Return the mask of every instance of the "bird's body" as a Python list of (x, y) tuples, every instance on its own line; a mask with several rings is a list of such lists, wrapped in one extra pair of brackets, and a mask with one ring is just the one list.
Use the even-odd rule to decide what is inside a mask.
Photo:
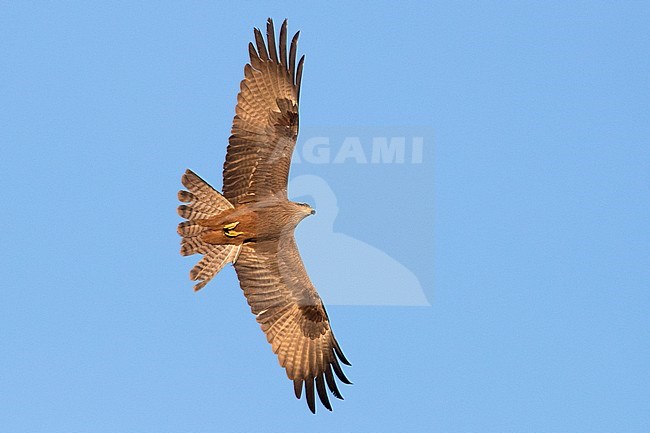
[(195, 290), (202, 289), (227, 263), (233, 263), (243, 290), (251, 309), (288, 376), (294, 383), (295, 394), (299, 399), (304, 388), (310, 411), (315, 412), (315, 390), (326, 409), (331, 410), (327, 389), (337, 398), (342, 398), (336, 384), (335, 376), (345, 383), (349, 383), (338, 362), (349, 365), (332, 332), (324, 306), (303, 265), (294, 237), (294, 229), (300, 221), (315, 212), (307, 205), (288, 201), (287, 182), (291, 158), (298, 132), (298, 106), (304, 55), (296, 66), (297, 32), (287, 48), (286, 19), (281, 28), (277, 51), (273, 25), (270, 19), (267, 23), (267, 45), (259, 29), (255, 29), (256, 46), (249, 45), (250, 63), (244, 67), (245, 78), (241, 83), (237, 106), (223, 172), (223, 195), (190, 170), (183, 175), (182, 183), (188, 190), (179, 192), (178, 197), (184, 204), (178, 207), (179, 215), (187, 220), (178, 225), (182, 255), (203, 254), (202, 258), (190, 272), (190, 278), (196, 282)]
[(302, 204), (280, 199), (268, 199), (264, 201), (242, 204), (217, 215), (196, 221), (207, 230), (201, 234), (201, 240), (211, 244), (225, 244), (240, 245), (246, 242), (256, 242), (275, 239), (285, 235), (291, 235), (294, 229), (301, 220), (312, 213), (312, 209)]

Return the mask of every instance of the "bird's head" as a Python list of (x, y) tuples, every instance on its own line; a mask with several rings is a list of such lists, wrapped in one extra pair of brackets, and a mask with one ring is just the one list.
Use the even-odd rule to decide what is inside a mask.
[(317, 212), (307, 203), (298, 203), (298, 204), (303, 212), (304, 212), (306, 217), (307, 216), (313, 215)]
[(301, 220), (307, 217), (308, 216), (313, 215), (317, 212), (307, 203), (293, 203), (296, 207), (297, 212), (299, 215)]

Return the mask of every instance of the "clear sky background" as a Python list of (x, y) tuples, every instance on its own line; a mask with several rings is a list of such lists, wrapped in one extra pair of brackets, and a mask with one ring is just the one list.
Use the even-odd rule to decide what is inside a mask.
[[(650, 44), (647, 31), (650, 9), (648, 2), (331, 2), (323, 4), (242, 2), (232, 7), (209, 2), (0, 2), (0, 173), (5, 205), (0, 217), (3, 253), (0, 262), (0, 429), (15, 432), (272, 432), (649, 432), (650, 228)], [(307, 54), (300, 111), (302, 128), (428, 129), (426, 154), (431, 182), (415, 181), (396, 169), (349, 164), (318, 167), (301, 164), (300, 175), (317, 169), (337, 193), (339, 214), (333, 230), (373, 246), (408, 267), (418, 278), (431, 307), (333, 306), (328, 310), (340, 343), (354, 366), (346, 371), (356, 385), (342, 388), (346, 400), (313, 416), (293, 392), (245, 302), (231, 267), (196, 295), (186, 274), (194, 261), (178, 256), (176, 197), (182, 171), (189, 166), (218, 187), (237, 92), (254, 26), (263, 26), (268, 15), (302, 31), (300, 51)]]

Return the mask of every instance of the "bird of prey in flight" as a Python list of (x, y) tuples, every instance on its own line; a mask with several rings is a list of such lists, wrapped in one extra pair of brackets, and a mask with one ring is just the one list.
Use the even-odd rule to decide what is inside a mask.
[(249, 44), (250, 63), (245, 64), (223, 171), (223, 195), (189, 169), (182, 175), (182, 183), (186, 189), (177, 194), (183, 204), (178, 207), (178, 214), (186, 220), (178, 225), (182, 255), (202, 254), (202, 259), (190, 270), (190, 279), (197, 282), (193, 290), (201, 290), (227, 263), (233, 263), (242, 290), (255, 317), (289, 379), (293, 381), (295, 394), (299, 400), (304, 390), (309, 409), (315, 414), (315, 390), (323, 406), (331, 410), (327, 389), (337, 398), (342, 399), (335, 378), (350, 385), (338, 361), (350, 366), (334, 335), (324, 306), (303, 265), (294, 236), (294, 229), (301, 220), (315, 212), (309, 205), (288, 200), (287, 187), (290, 164), (298, 133), (298, 109), (304, 56), (296, 63), (298, 31), (287, 46), (287, 20), (281, 25), (277, 47), (273, 21), (268, 19), (265, 40), (259, 29), (254, 29), (255, 45)]

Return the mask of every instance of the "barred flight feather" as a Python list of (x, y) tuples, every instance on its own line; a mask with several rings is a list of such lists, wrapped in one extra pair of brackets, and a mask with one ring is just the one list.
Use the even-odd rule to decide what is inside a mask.
[[(201, 289), (228, 263), (232, 262), (250, 308), (293, 386), (297, 399), (304, 395), (311, 413), (316, 411), (316, 395), (326, 409), (333, 410), (328, 391), (336, 398), (343, 399), (335, 380), (350, 384), (339, 362), (350, 365), (334, 336), (325, 308), (303, 265), (292, 230), (306, 212), (287, 199), (287, 183), (291, 160), (299, 129), (299, 103), (305, 56), (297, 57), (298, 31), (288, 44), (287, 21), (283, 21), (277, 41), (273, 21), (268, 19), (265, 33), (254, 28), (254, 41), (248, 44), (249, 62), (245, 65), (223, 169), (223, 196), (189, 169), (181, 178), (186, 190), (178, 192), (178, 214), (187, 220), (180, 223), (177, 230), (181, 238), (181, 255), (204, 254), (190, 272), (191, 280), (196, 281), (195, 290)], [(229, 239), (224, 238), (218, 231), (225, 220), (229, 225), (240, 224), (235, 233), (224, 233)], [(229, 215), (238, 215), (238, 220), (226, 220)], [(217, 216), (232, 209), (222, 220)], [(269, 200), (274, 207), (266, 205)]]

